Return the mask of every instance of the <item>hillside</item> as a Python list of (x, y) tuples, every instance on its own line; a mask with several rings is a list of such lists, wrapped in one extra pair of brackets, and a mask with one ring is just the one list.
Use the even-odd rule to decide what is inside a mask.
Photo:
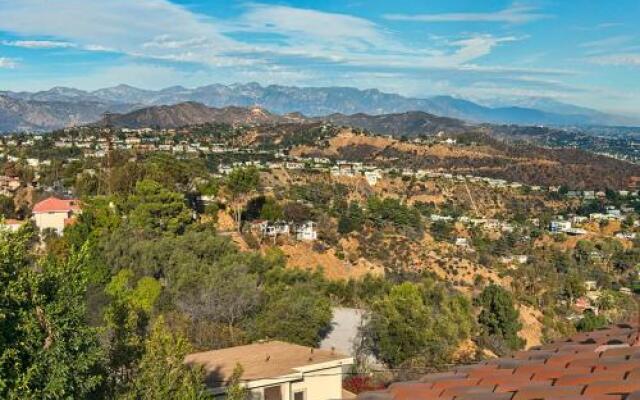
[(292, 116), (279, 116), (257, 107), (248, 108), (240, 107), (232, 107), (218, 108), (208, 107), (200, 103), (192, 102), (186, 102), (170, 106), (155, 106), (133, 111), (126, 114), (115, 114), (110, 117), (110, 123), (117, 127), (123, 127), (136, 128), (145, 127), (174, 128), (191, 125), (196, 125), (208, 123), (245, 124), (269, 124), (287, 122), (297, 122), (302, 117)]
[(455, 145), (440, 144), (424, 145), (410, 143), (394, 138), (383, 138), (355, 134), (347, 129), (340, 134), (329, 140), (327, 146), (298, 146), (292, 150), (292, 154), (298, 156), (321, 156), (373, 163), (387, 167), (414, 168), (443, 171), (452, 174), (484, 176), (519, 182), (532, 185), (555, 186), (563, 185), (577, 189), (610, 188), (628, 188), (640, 174), (640, 166), (635, 164), (575, 149), (550, 149), (527, 144), (509, 143), (495, 139), (485, 133), (471, 131), (458, 136), (459, 143)]
[(333, 123), (333, 124), (354, 127), (382, 134), (387, 134), (395, 136), (415, 136), (423, 134), (436, 134), (441, 131), (452, 132), (462, 132), (467, 125), (462, 121), (451, 118), (441, 117), (418, 111), (412, 111), (403, 113), (376, 115), (368, 115), (363, 113), (350, 115), (334, 114), (319, 119)]

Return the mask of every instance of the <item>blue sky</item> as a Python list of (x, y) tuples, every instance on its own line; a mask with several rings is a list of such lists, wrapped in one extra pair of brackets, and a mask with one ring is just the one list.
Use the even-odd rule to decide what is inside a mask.
[(247, 2), (205, 0), (0, 0), (0, 90), (39, 90), (61, 85), (92, 89), (124, 83), (154, 89), (175, 85), (196, 86), (214, 83), (250, 82), (305, 86), (350, 86), (372, 88), (418, 97), (446, 94), (492, 103), (517, 102), (530, 97), (549, 97), (562, 101), (628, 114), (640, 112), (640, 0), (555, 0), (509, 1), (489, 0), (355, 0)]

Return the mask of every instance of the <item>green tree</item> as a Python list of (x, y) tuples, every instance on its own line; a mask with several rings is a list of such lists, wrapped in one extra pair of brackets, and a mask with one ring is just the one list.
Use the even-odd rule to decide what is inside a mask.
[(241, 223), (243, 203), (246, 201), (246, 196), (253, 191), (256, 190), (259, 184), (259, 171), (254, 167), (234, 169), (227, 177), (226, 182), (226, 186), (231, 194), (235, 217), (237, 226), (239, 232), (241, 228)]
[(168, 329), (163, 318), (159, 317), (155, 322), (147, 340), (144, 345), (144, 354), (140, 361), (132, 390), (124, 397), (134, 400), (159, 400), (164, 399), (187, 400), (198, 400), (210, 398), (204, 383), (204, 372), (196, 366), (191, 367), (184, 364), (185, 356), (192, 351), (190, 344), (181, 334), (177, 334)]
[(14, 218), (15, 216), (15, 207), (13, 199), (9, 197), (2, 195), (0, 195), (0, 218), (4, 216), (6, 218)]
[(445, 221), (436, 221), (430, 224), (430, 232), (434, 239), (441, 241), (452, 240), (453, 224), (449, 222)]
[(255, 339), (261, 339), (268, 338), (281, 340), (308, 346), (317, 346), (322, 338), (329, 332), (332, 315), (330, 302), (317, 291), (303, 283), (288, 287), (281, 285), (271, 289), (267, 296), (267, 300), (256, 319), (253, 335)]
[(366, 335), (374, 354), (391, 367), (396, 367), (408, 363), (426, 365), (436, 365), (450, 361), (453, 352), (459, 343), (470, 336), (474, 327), (471, 304), (461, 295), (450, 293), (441, 285), (431, 281), (420, 284), (406, 282), (392, 288), (389, 294), (373, 304), (371, 317), (366, 328)]
[(524, 340), (517, 335), (523, 325), (519, 322), (519, 312), (515, 307), (512, 295), (506, 290), (496, 285), (492, 284), (485, 288), (477, 300), (482, 309), (477, 320), (483, 328), (486, 335), (493, 336), (503, 340), (511, 350), (521, 349), (524, 345)]
[(32, 237), (24, 231), (17, 234), (0, 234), (0, 397), (7, 399), (40, 398), (46, 399), (61, 398), (90, 398), (95, 395), (104, 379), (102, 364), (103, 359), (96, 331), (85, 324), (86, 310), (84, 298), (86, 293), (85, 254), (84, 250), (70, 255), (65, 261), (52, 257), (40, 260), (34, 265), (28, 254), (28, 247)]
[(284, 216), (283, 212), (283, 208), (279, 205), (275, 199), (270, 197), (265, 200), (260, 211), (260, 218), (266, 220), (272, 221), (281, 220)]
[(564, 297), (569, 301), (569, 304), (573, 304), (575, 299), (579, 297), (584, 295), (586, 291), (584, 280), (581, 276), (574, 272), (567, 274), (562, 283), (563, 293)]
[(192, 212), (186, 205), (185, 200), (183, 195), (179, 193), (170, 191), (166, 189), (157, 182), (149, 180), (144, 180), (137, 183), (134, 194), (128, 197), (125, 203), (125, 207), (129, 215), (129, 220), (132, 225), (138, 228), (147, 229), (159, 233), (165, 232), (178, 233), (183, 232), (186, 226), (192, 222)]
[(241, 379), (243, 372), (243, 367), (238, 363), (234, 368), (233, 372), (229, 380), (226, 392), (226, 400), (246, 400), (248, 397), (248, 391), (242, 383)]
[(105, 312), (105, 319), (107, 331), (109, 364), (112, 389), (117, 393), (122, 393), (128, 391), (133, 378), (136, 366), (144, 352), (144, 342), (150, 314), (161, 289), (159, 282), (149, 277), (143, 277), (134, 285), (133, 271), (125, 268), (116, 274), (109, 283), (105, 290), (112, 300)]
[(357, 202), (352, 202), (344, 212), (340, 216), (338, 223), (338, 232), (341, 234), (347, 234), (354, 231), (360, 231), (363, 227), (365, 216), (363, 211)]
[(576, 328), (578, 331), (585, 332), (593, 331), (606, 326), (607, 322), (606, 318), (601, 315), (596, 315), (592, 310), (586, 310), (583, 315), (581, 319), (576, 323)]

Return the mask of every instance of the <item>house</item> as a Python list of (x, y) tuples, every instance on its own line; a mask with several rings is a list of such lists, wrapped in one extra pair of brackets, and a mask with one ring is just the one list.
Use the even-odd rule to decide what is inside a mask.
[(290, 235), (290, 226), (287, 222), (281, 221), (269, 222), (271, 221), (258, 221), (257, 224), (260, 230), (261, 236), (275, 237), (279, 235)]
[(15, 232), (16, 232), (27, 222), (25, 221), (13, 219), (5, 219), (4, 221), (0, 220), (0, 231)]
[(317, 240), (317, 236), (316, 223), (312, 221), (308, 221), (297, 227), (296, 234), (296, 239), (303, 241), (312, 241)]
[(52, 229), (61, 235), (65, 227), (70, 224), (75, 216), (82, 212), (78, 200), (74, 199), (60, 199), (53, 196), (34, 205), (33, 210), (33, 218), (37, 227), (42, 231), (46, 229)]
[(370, 186), (373, 186), (377, 184), (377, 182), (381, 179), (381, 175), (379, 171), (378, 170), (375, 170), (371, 171), (365, 171), (364, 174), (365, 178)]
[(586, 291), (596, 291), (598, 288), (597, 281), (593, 280), (588, 280), (584, 282), (584, 286)]
[(190, 354), (185, 357), (185, 364), (201, 366), (205, 373), (205, 382), (216, 399), (224, 399), (226, 387), (236, 365), (240, 364), (243, 368), (242, 383), (249, 391), (252, 399), (271, 400), (335, 400), (342, 399), (342, 384), (343, 376), (354, 362), (353, 358), (328, 350), (323, 350), (277, 341), (268, 341), (216, 350)]
[(565, 232), (571, 229), (571, 223), (570, 221), (558, 220), (554, 220), (550, 222), (550, 231), (553, 232)]

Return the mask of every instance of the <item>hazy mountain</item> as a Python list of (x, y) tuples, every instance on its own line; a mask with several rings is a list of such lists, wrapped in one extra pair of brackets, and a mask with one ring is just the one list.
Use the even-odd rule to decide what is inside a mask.
[(22, 100), (0, 94), (0, 132), (17, 131), (46, 131), (68, 126), (85, 124), (101, 119), (101, 114), (108, 110), (117, 111), (125, 111), (129, 108), (124, 105), (115, 105), (92, 101), (65, 102), (61, 101), (48, 101)]
[[(216, 84), (193, 88), (174, 86), (159, 90), (146, 90), (124, 85), (101, 89), (90, 92), (71, 88), (57, 87), (42, 92), (0, 92), (0, 94), (18, 100), (27, 101), (68, 103), (67, 109), (71, 110), (81, 107), (85, 112), (78, 116), (64, 115), (57, 116), (60, 121), (73, 120), (86, 121), (90, 115), (98, 115), (107, 109), (114, 111), (130, 110), (155, 105), (171, 105), (186, 102), (197, 102), (215, 108), (231, 106), (245, 107), (258, 106), (277, 114), (297, 112), (310, 116), (321, 116), (337, 113), (349, 115), (363, 113), (372, 115), (421, 111), (439, 116), (456, 118), (472, 122), (480, 122), (528, 125), (633, 125), (634, 121), (626, 117), (602, 113), (594, 110), (539, 98), (503, 105), (496, 102), (490, 106), (481, 105), (471, 101), (447, 96), (440, 96), (422, 99), (412, 98), (382, 92), (376, 89), (361, 90), (347, 87), (299, 87), (275, 85), (263, 86), (256, 83), (226, 85)], [(30, 125), (27, 121), (11, 123), (7, 120), (1, 124), (11, 130)], [(93, 111), (87, 110), (88, 104), (77, 103), (89, 103), (97, 105), (97, 109)], [(63, 127), (52, 124), (47, 126)]]

